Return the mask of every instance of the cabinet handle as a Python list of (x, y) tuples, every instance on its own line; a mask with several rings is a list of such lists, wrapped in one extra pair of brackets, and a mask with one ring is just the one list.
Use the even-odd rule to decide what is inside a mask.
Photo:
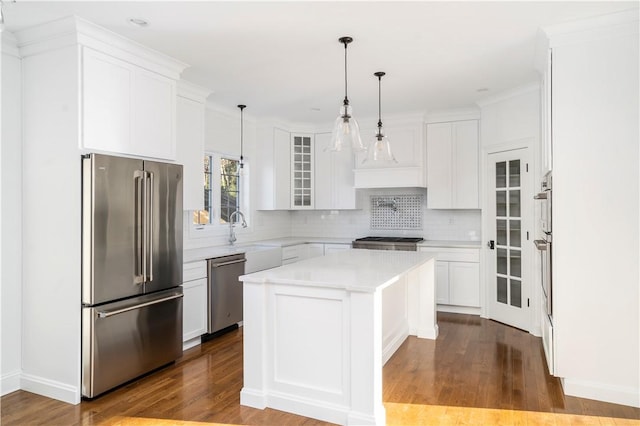
[(548, 245), (547, 241), (543, 240), (534, 240), (534, 244), (535, 244), (537, 249), (541, 251), (546, 251), (547, 249), (547, 245)]

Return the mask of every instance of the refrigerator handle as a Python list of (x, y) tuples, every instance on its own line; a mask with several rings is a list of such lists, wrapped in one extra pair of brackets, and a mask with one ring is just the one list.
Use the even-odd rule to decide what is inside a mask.
[(153, 281), (154, 248), (154, 243), (153, 239), (154, 233), (154, 194), (155, 190), (154, 179), (154, 172), (148, 172), (149, 181), (148, 194), (148, 215), (149, 219), (147, 225), (148, 240), (148, 244), (147, 248), (149, 260), (148, 275), (148, 281), (151, 282)]
[(143, 269), (144, 260), (146, 257), (144, 251), (144, 206), (144, 171), (140, 170), (136, 170), (134, 173), (135, 197), (136, 203), (135, 210), (135, 245), (136, 249), (135, 262), (135, 269), (134, 284), (142, 284), (145, 280), (145, 274)]
[(110, 310), (100, 311), (97, 312), (97, 316), (100, 318), (106, 318), (123, 313), (149, 306), (165, 302), (183, 297), (183, 294), (176, 294), (174, 295), (159, 299), (120, 309), (109, 311)]

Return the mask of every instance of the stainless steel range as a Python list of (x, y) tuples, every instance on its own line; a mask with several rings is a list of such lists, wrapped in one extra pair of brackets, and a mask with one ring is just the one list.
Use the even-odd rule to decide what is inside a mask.
[(365, 237), (356, 239), (352, 243), (352, 248), (383, 250), (417, 251), (417, 244), (425, 239), (418, 237)]

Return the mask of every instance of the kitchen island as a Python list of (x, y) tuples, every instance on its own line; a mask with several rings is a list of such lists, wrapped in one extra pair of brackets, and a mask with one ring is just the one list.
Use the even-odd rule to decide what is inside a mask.
[(416, 252), (367, 250), (356, 249), (331, 254), (239, 277), (244, 284), (244, 385), (240, 396), (242, 405), (263, 409), (268, 407), (340, 424), (385, 424), (386, 417), (382, 399), (382, 367), (409, 335), (435, 340), (438, 334), (435, 305), (435, 260), (432, 254)]

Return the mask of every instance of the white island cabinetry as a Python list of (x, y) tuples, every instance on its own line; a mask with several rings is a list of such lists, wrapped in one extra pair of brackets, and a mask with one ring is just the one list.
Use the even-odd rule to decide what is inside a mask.
[(244, 385), (240, 395), (241, 404), (261, 409), (268, 407), (340, 424), (385, 425), (386, 416), (382, 400), (382, 366), (409, 335), (432, 339), (438, 336), (435, 311), (434, 258), (428, 253), (367, 250), (352, 250), (319, 257), (240, 277), (244, 284)]

